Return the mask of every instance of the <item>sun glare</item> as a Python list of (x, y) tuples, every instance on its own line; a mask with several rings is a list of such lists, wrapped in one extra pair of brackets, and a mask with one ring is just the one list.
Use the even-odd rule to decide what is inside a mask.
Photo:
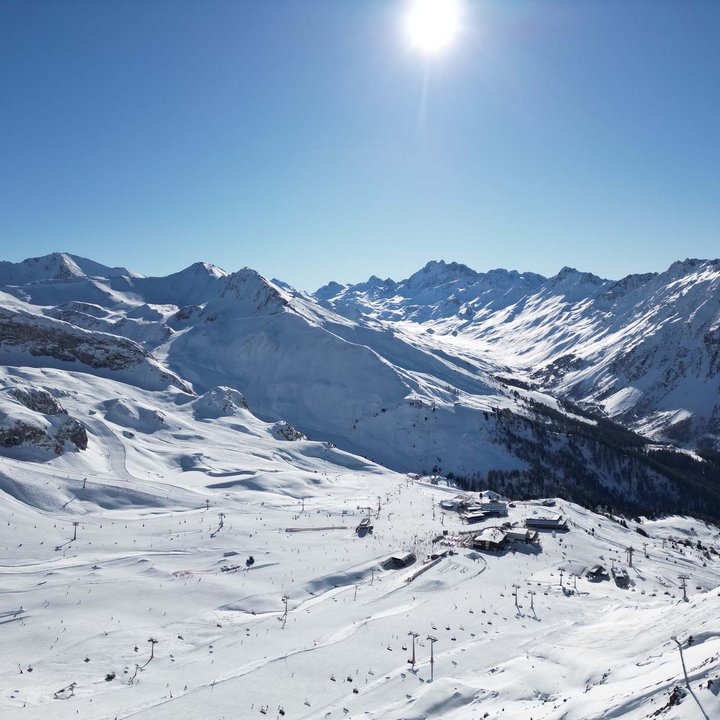
[(411, 46), (426, 55), (437, 55), (451, 46), (459, 31), (461, 11), (460, 0), (413, 0), (406, 18), (406, 33)]

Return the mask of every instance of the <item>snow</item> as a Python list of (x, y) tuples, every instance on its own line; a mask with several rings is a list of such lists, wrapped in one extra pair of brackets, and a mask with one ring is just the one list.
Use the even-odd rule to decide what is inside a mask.
[[(445, 718), (469, 720), (479, 717), (537, 718), (644, 717), (664, 704), (674, 685), (683, 683), (678, 651), (670, 637), (695, 638), (683, 649), (693, 692), (710, 718), (720, 707), (706, 680), (720, 677), (720, 635), (717, 631), (720, 573), (717, 554), (709, 561), (695, 545), (718, 548), (718, 528), (685, 517), (643, 522), (648, 539), (612, 520), (556, 498), (554, 508), (571, 522), (568, 534), (542, 533), (540, 547), (519, 545), (504, 554), (473, 552), (457, 542), (465, 528), (458, 514), (440, 510), (447, 490), (382, 469), (317, 442), (277, 442), (269, 427), (242, 409), (246, 432), (234, 430), (235, 415), (219, 419), (209, 443), (207, 421), (194, 419), (192, 406), (153, 395), (167, 426), (131, 439), (110, 428), (114, 442), (94, 433), (89, 458), (32, 463), (2, 461), (0, 538), (4, 648), (0, 717), (108, 718), (249, 717), (261, 716), (307, 718)], [(118, 385), (111, 380), (68, 378), (66, 403), (74, 411), (100, 404)], [(636, 548), (629, 589), (585, 580), (583, 570), (601, 561), (627, 567), (625, 547)], [(409, 569), (384, 570), (382, 561), (401, 550), (414, 550), (419, 562)], [(507, 520), (518, 525), (541, 509), (534, 503), (515, 503)], [(688, 694), (671, 717), (694, 719), (699, 709)], [(374, 532), (360, 537), (354, 528), (371, 509)], [(682, 602), (677, 575), (691, 574), (688, 603)], [(409, 664), (411, 631), (419, 632), (415, 670)], [(438, 638), (431, 682), (428, 634)], [(429, 553), (453, 549), (421, 573)], [(192, 471), (180, 467), (187, 453), (199, 459)], [(130, 468), (130, 478), (114, 474), (118, 464)], [(449, 546), (432, 542), (448, 529)], [(151, 661), (149, 637), (158, 641)], [(44, 378), (42, 371), (31, 371), (37, 384)], [(518, 608), (514, 607), (513, 586), (518, 585)]]
[[(717, 351), (719, 319), (720, 260), (689, 260), (675, 263), (664, 273), (629, 276), (617, 282), (565, 267), (553, 278), (500, 270), (480, 274), (456, 263), (431, 263), (405, 281), (324, 287), (317, 300), (358, 322), (378, 323), (391, 327), (409, 342), (461, 355), (474, 364), (490, 362), (521, 379), (539, 382), (545, 390), (599, 407), (617, 418), (648, 428), (647, 420), (655, 411), (687, 410), (697, 422), (690, 441), (706, 436), (715, 437), (713, 419), (719, 412), (717, 401), (720, 391)], [(659, 438), (670, 425), (656, 424), (654, 432)], [(637, 391), (635, 395), (614, 395), (614, 401), (608, 399), (613, 393), (625, 393), (630, 386)]]
[[(191, 383), (183, 389), (201, 394), (222, 385), (242, 393), (253, 412), (267, 421), (286, 420), (308, 437), (330, 441), (399, 470), (431, 472), (433, 467), (463, 475), (524, 467), (513, 458), (497, 459), (495, 431), (485, 414), (504, 407), (521, 416), (529, 414), (524, 400), (531, 399), (566, 413), (556, 400), (563, 396), (606, 413), (658, 439), (671, 438), (692, 450), (700, 440), (714, 444), (720, 382), (712, 345), (720, 320), (718, 263), (709, 260), (674, 264), (665, 274), (628, 277), (616, 283), (566, 267), (553, 278), (501, 269), (480, 274), (462, 264), (432, 262), (403, 282), (374, 278), (358, 285), (328, 284), (316, 298), (270, 280), (247, 268), (231, 274), (207, 263), (198, 263), (165, 278), (145, 278), (111, 271), (48, 281), (39, 272), (23, 287), (6, 287), (0, 303), (10, 313), (64, 320), (75, 329), (133, 341), (147, 353), (145, 386), (156, 389), (175, 376)], [(51, 360), (28, 358), (6, 358), (6, 363), (49, 365)], [(428, 422), (424, 412), (408, 412), (408, 402), (437, 409)], [(531, 393), (497, 380), (513, 378), (531, 388)], [(465, 427), (476, 429), (465, 453)], [(674, 411), (688, 415), (678, 432)], [(74, 258), (75, 266), (89, 268), (91, 261)]]
[(131, 276), (137, 276), (123, 267), (111, 268), (87, 259), (65, 253), (53, 253), (43, 257), (31, 258), (18, 263), (0, 261), (0, 285), (25, 285), (33, 282), (63, 280), (80, 277), (101, 277), (106, 278), (120, 275)]
[[(711, 411), (717, 379), (703, 344), (717, 326), (717, 263), (687, 260), (661, 275), (637, 276), (615, 283), (566, 268), (553, 278), (497, 270), (482, 274), (456, 263), (432, 263), (403, 283), (373, 278), (361, 287), (330, 283), (316, 299), (247, 269), (230, 274), (203, 262), (167, 278), (146, 278), (65, 255), (2, 270), (7, 274), (1, 294), (0, 426), (20, 420), (51, 430), (63, 417), (77, 418), (87, 430), (88, 449), (67, 448), (61, 455), (33, 441), (0, 452), (0, 718), (148, 718), (295, 718), (572, 720), (663, 717), (681, 720), (720, 716), (720, 529), (697, 519), (677, 516), (629, 519), (600, 514), (563, 500), (512, 502), (494, 492), (468, 493), (475, 502), (507, 502), (508, 516), (468, 526), (448, 503), (460, 490), (431, 467), (450, 464), (469, 470), (525, 468), (494, 434), (496, 413), (525, 414), (530, 400), (577, 421), (588, 420), (565, 410), (554, 393), (575, 393), (658, 434)], [(538, 515), (562, 515), (569, 531), (539, 531), (539, 544), (514, 543), (504, 552), (472, 550), (474, 535), (500, 536), (505, 522), (517, 528)], [(596, 564), (628, 573), (629, 586), (584, 576)], [(411, 551), (418, 560), (408, 567), (393, 569), (385, 561)], [(663, 376), (682, 359), (684, 373)], [(373, 532), (355, 530), (369, 516)], [(411, 631), (418, 633), (413, 667)], [(687, 574), (687, 602), (679, 584)]]
[(639, 401), (643, 392), (633, 387), (625, 387), (612, 394), (603, 401), (603, 406), (606, 412), (611, 416), (622, 415), (631, 410), (634, 405)]

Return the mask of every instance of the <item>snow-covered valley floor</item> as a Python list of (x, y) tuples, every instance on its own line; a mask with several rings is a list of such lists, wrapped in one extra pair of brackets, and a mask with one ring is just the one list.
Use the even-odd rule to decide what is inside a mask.
[[(611, 519), (559, 500), (553, 509), (569, 519), (568, 533), (541, 532), (539, 546), (520, 546), (501, 554), (475, 551), (451, 539), (470, 528), (438, 504), (458, 492), (391, 472), (319, 442), (278, 442), (261, 422), (242, 411), (209, 424), (167, 410), (162, 426), (139, 433), (121, 429), (116, 409), (85, 418), (91, 442), (81, 461), (72, 453), (55, 458), (0, 460), (0, 718), (107, 719), (366, 718), (391, 720), (509, 718), (541, 720), (608, 718), (710, 718), (720, 718), (720, 556), (697, 548), (720, 548), (717, 528), (687, 517), (642, 522), (646, 537)], [(597, 563), (628, 567), (631, 586), (622, 590), (611, 579), (592, 583), (583, 574)], [(80, 379), (62, 403), (75, 413), (110, 391), (101, 382), (84, 398)], [(517, 502), (508, 517), (484, 523), (518, 522), (549, 511), (536, 502)], [(664, 711), (674, 687), (685, 684), (675, 636), (680, 640), (692, 692)], [(415, 551), (418, 561), (405, 569), (382, 569), (383, 560), (402, 551)], [(362, 537), (354, 528), (369, 513), (375, 529)], [(454, 551), (418, 574), (430, 554)], [(689, 574), (687, 603), (681, 597), (679, 574)], [(410, 632), (418, 633), (415, 668), (408, 662), (412, 651)], [(633, 567), (627, 566), (627, 546), (635, 547)], [(432, 671), (428, 635), (436, 638)]]

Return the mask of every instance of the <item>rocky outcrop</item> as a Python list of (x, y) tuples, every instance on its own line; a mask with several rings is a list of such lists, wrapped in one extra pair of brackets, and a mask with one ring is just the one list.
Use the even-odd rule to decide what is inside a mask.
[(13, 423), (8, 424), (4, 423), (0, 423), (0, 446), (6, 448), (14, 448), (25, 444), (32, 445), (42, 445), (47, 439), (47, 434), (43, 428), (28, 422), (18, 420)]
[(64, 322), (54, 322), (45, 318), (0, 310), (0, 346), (26, 348), (30, 355), (48, 357), (67, 362), (79, 362), (93, 368), (105, 368), (113, 370), (125, 369), (140, 362), (144, 354), (142, 348), (130, 341), (114, 336), (85, 332), (76, 327)]
[(31, 386), (18, 386), (7, 389), (7, 393), (24, 406), (32, 411), (47, 415), (67, 414), (65, 410), (51, 393), (45, 389)]
[(162, 385), (172, 385), (193, 395), (192, 388), (173, 373), (163, 367), (136, 342), (119, 336), (81, 329), (69, 323), (46, 317), (0, 308), (0, 350), (11, 354), (18, 353), (40, 358), (50, 358), (63, 363), (78, 363), (92, 369), (114, 371), (129, 371), (140, 383), (145, 375), (144, 385), (158, 388)]
[(65, 442), (72, 442), (78, 450), (83, 450), (87, 449), (88, 443), (88, 436), (84, 425), (74, 418), (69, 417), (60, 425), (55, 434), (56, 443), (54, 448), (57, 455), (62, 453)]
[(304, 440), (308, 438), (286, 421), (281, 421), (274, 424), (272, 428), (272, 433), (275, 438), (279, 440), (291, 441)]
[(59, 456), (68, 448), (68, 444), (78, 450), (85, 450), (88, 445), (88, 436), (84, 425), (75, 418), (69, 415), (52, 394), (45, 389), (27, 385), (18, 385), (0, 391), (0, 447), (8, 449), (22, 447), (50, 450)]
[(194, 414), (197, 419), (207, 419), (232, 416), (248, 409), (248, 406), (244, 396), (238, 390), (224, 386), (218, 386), (206, 392), (194, 401)]

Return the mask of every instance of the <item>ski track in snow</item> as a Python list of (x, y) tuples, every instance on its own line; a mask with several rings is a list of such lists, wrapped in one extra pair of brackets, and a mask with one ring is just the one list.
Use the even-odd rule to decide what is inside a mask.
[[(495, 411), (525, 412), (531, 399), (580, 422), (594, 422), (565, 411), (547, 391), (572, 394), (577, 388), (611, 414), (632, 413), (641, 401), (651, 408), (638, 424), (661, 435), (671, 422), (700, 422), (717, 396), (717, 378), (708, 365), (717, 319), (717, 263), (688, 260), (662, 274), (613, 283), (565, 268), (555, 279), (495, 271), (482, 275), (458, 265), (432, 264), (405, 281), (330, 288), (313, 297), (270, 282), (248, 269), (230, 275), (203, 263), (168, 278), (141, 278), (72, 256), (53, 255), (38, 263), (0, 264), (0, 319), (8, 333), (0, 373), (0, 422), (35, 423), (45, 440), (0, 450), (0, 717), (12, 720), (206, 719), (342, 720), (600, 720), (605, 718), (687, 720), (720, 717), (720, 529), (689, 516), (639, 520), (608, 517), (556, 498), (552, 507), (518, 500), (503, 517), (468, 527), (457, 514), (438, 505), (460, 491), (442, 479), (398, 474), (343, 447), (407, 471), (454, 460), (472, 470), (525, 468), (497, 442)], [(542, 532), (537, 547), (518, 545), (501, 553), (472, 550), (466, 541), (477, 531), (556, 512), (568, 519), (568, 533)], [(67, 418), (75, 418), (89, 430), (88, 448), (45, 442)], [(628, 571), (629, 587), (585, 576), (595, 564)], [(27, 407), (6, 389), (33, 387), (46, 409)], [(410, 566), (391, 570), (383, 561), (411, 550), (418, 559)], [(692, 691), (670, 708), (669, 695), (685, 685), (677, 637)], [(502, 381), (537, 383), (536, 369), (552, 376), (544, 390)], [(581, 360), (549, 372), (565, 352)], [(410, 668), (411, 632), (417, 632), (415, 668)], [(373, 532), (355, 532), (364, 518), (372, 519)], [(29, 326), (39, 334), (34, 348), (25, 331)], [(679, 574), (689, 575), (685, 602)], [(677, 378), (667, 368), (686, 368)]]
[(138, 480), (127, 470), (125, 445), (107, 425), (107, 424), (96, 418), (86, 418), (85, 423), (94, 433), (97, 437), (102, 439), (106, 445), (108, 459), (111, 471), (119, 478), (131, 482)]

